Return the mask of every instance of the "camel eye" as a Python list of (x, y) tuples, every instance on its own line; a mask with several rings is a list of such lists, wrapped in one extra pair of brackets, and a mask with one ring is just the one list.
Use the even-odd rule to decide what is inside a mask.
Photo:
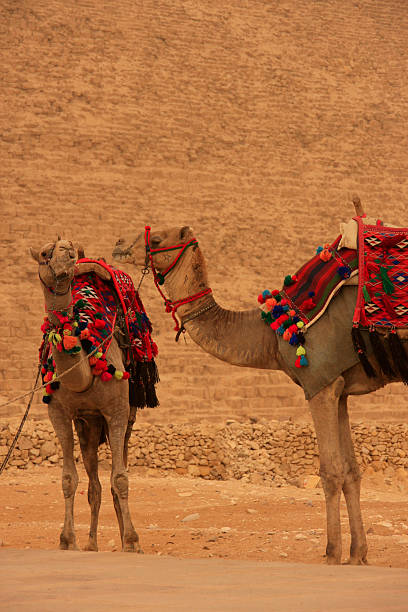
[(42, 251), (41, 254), (41, 256), (45, 258), (47, 255), (47, 251)]

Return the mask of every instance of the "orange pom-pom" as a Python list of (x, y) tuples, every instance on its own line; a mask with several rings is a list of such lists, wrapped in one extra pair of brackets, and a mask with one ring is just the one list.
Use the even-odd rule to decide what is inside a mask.
[(283, 338), (285, 341), (289, 341), (291, 337), (292, 334), (291, 333), (289, 330), (290, 329), (286, 329), (284, 333), (283, 334)]
[(330, 260), (332, 256), (331, 252), (326, 249), (324, 249), (320, 254), (320, 259), (325, 262), (329, 261)]
[(89, 364), (92, 366), (94, 366), (96, 363), (98, 359), (93, 355), (90, 357), (89, 358)]
[(77, 345), (77, 340), (75, 336), (64, 335), (63, 343), (64, 347), (66, 350), (70, 350), (71, 349)]
[(80, 338), (83, 339), (89, 338), (90, 334), (89, 330), (90, 329), (86, 328), (80, 332)]
[(265, 301), (265, 306), (267, 311), (271, 311), (277, 303), (275, 298), (270, 298)]

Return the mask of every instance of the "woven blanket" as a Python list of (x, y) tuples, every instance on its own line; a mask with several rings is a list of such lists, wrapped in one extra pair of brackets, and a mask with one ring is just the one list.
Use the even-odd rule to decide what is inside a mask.
[(333, 244), (327, 245), (322, 249), (318, 248), (316, 255), (300, 268), (292, 277), (292, 284), (286, 280), (286, 285), (279, 293), (287, 300), (290, 309), (294, 309), (305, 327), (310, 327), (323, 313), (332, 298), (351, 275), (358, 273), (358, 258), (355, 250), (344, 248), (337, 250), (337, 246), (340, 240), (340, 235)]
[[(53, 329), (47, 318), (42, 327), (44, 334), (43, 342), (47, 339), (48, 345), (43, 352), (43, 344), (39, 353), (43, 355), (43, 380), (49, 383), (43, 401), (50, 403), (52, 393), (58, 389), (59, 383), (53, 381), (56, 377), (55, 364), (51, 355), (51, 343), (59, 350), (73, 355), (80, 350), (76, 337), (79, 337), (82, 347), (88, 354), (92, 353), (89, 359), (93, 374), (100, 377), (102, 381), (107, 382), (113, 377), (117, 379), (129, 379), (129, 397), (131, 405), (139, 407), (158, 405), (154, 386), (159, 381), (154, 358), (158, 352), (157, 346), (153, 341), (151, 336), (152, 328), (141, 300), (134, 287), (131, 277), (122, 271), (118, 270), (99, 260), (81, 259), (77, 263), (93, 263), (102, 266), (111, 275), (111, 281), (102, 280), (96, 273), (92, 272), (75, 276), (71, 286), (74, 317), (69, 319), (68, 313), (56, 313), (60, 322), (59, 329)], [(122, 329), (120, 347), (124, 351), (125, 372), (119, 371), (107, 361), (106, 355), (112, 340), (112, 333), (116, 326)]]
[(386, 227), (379, 225), (365, 225), (362, 218), (356, 218), (358, 225), (359, 273), (359, 288), (355, 313), (353, 319), (354, 324), (359, 324), (365, 327), (408, 328), (408, 228), (400, 228)]
[(295, 275), (289, 275), (285, 277), (283, 290), (266, 291), (258, 296), (262, 311), (262, 317), (274, 331), (296, 349), (296, 367), (307, 366), (304, 331), (318, 320), (325, 311), (333, 297), (351, 276), (358, 273), (358, 260), (356, 251), (348, 248), (337, 249), (341, 236), (332, 244), (326, 244), (322, 247), (318, 247), (316, 255), (299, 269)]

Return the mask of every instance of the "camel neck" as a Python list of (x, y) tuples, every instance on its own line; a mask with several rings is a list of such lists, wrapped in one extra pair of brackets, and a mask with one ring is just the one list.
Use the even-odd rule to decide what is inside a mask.
[(213, 307), (190, 321), (186, 321), (185, 326), (187, 332), (193, 341), (206, 351), (219, 359), (238, 366), (266, 369), (280, 369), (277, 348), (277, 341), (275, 335), (262, 320), (258, 309), (243, 311), (233, 311), (225, 309), (216, 303)]

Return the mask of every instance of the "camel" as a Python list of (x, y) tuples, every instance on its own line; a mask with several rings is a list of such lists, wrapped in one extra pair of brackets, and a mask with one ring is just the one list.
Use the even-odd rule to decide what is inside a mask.
[[(284, 371), (297, 382), (287, 367), (278, 348), (278, 337), (261, 319), (259, 309), (244, 311), (229, 311), (218, 305), (209, 289), (205, 261), (191, 228), (185, 227), (152, 232), (150, 241), (143, 236), (119, 238), (113, 251), (113, 259), (143, 267), (152, 266), (157, 286), (165, 288), (168, 298), (166, 310), (174, 314), (176, 309), (181, 322), (181, 327), (203, 350), (217, 358), (237, 366)], [(351, 535), (349, 563), (355, 565), (367, 563), (367, 544), (360, 506), (360, 470), (356, 459), (350, 428), (347, 404), (348, 396), (369, 393), (392, 381), (383, 376), (369, 379), (359, 363), (345, 370), (308, 402), (315, 427), (320, 458), (320, 475), (326, 503), (327, 537), (326, 557), (328, 564), (340, 564), (342, 552), (340, 513), (340, 497), (343, 490), (348, 512)], [(357, 287), (342, 287), (344, 302), (355, 306)], [(324, 354), (325, 340), (317, 330), (317, 342)], [(342, 303), (337, 297), (331, 303)], [(180, 248), (168, 250), (176, 245)]]
[[(52, 400), (48, 405), (49, 416), (63, 451), (62, 488), (65, 500), (65, 520), (60, 536), (60, 549), (77, 550), (73, 514), (74, 498), (78, 483), (78, 477), (73, 454), (74, 443), (72, 421), (77, 431), (84, 464), (89, 480), (88, 497), (91, 513), (89, 537), (85, 550), (98, 551), (97, 536), (98, 519), (101, 500), (101, 486), (98, 476), (98, 447), (106, 432), (112, 454), (111, 489), (121, 537), (123, 551), (140, 552), (138, 536), (133, 526), (128, 505), (128, 477), (126, 471), (128, 441), (133, 423), (129, 405), (128, 383), (114, 378), (107, 383), (92, 374), (87, 353), (82, 349), (73, 355), (58, 351), (54, 345), (51, 352), (56, 365), (56, 375), (61, 375), (69, 369), (76, 366), (62, 377), (60, 387), (52, 396)], [(69, 317), (73, 316), (71, 285), (77, 259), (77, 251), (71, 242), (58, 238), (57, 242), (47, 244), (37, 251), (31, 248), (31, 255), (39, 264), (38, 271), (45, 299), (45, 306), (50, 323), (57, 328), (60, 324), (55, 313), (66, 311)], [(121, 350), (114, 336), (107, 352), (108, 361), (120, 370), (124, 369)], [(78, 346), (80, 346), (79, 338), (75, 337)]]

